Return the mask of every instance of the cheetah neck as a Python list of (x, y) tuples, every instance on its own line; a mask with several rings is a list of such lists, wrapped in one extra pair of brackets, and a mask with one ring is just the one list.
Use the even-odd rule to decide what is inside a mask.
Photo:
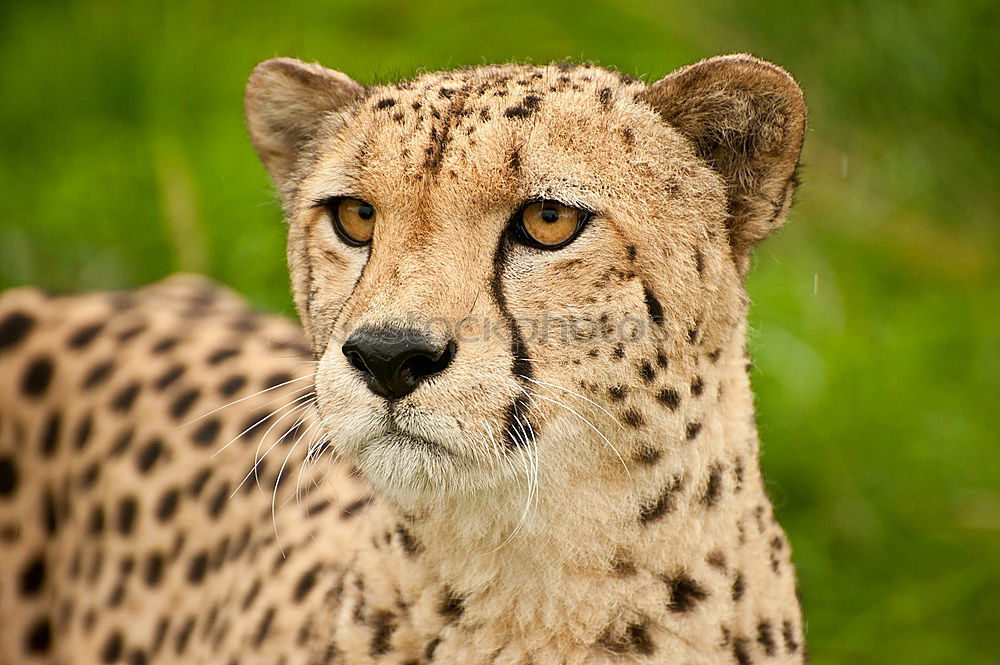
[[(355, 629), (358, 609), (371, 613), (365, 591), (376, 580), (392, 589), (384, 597), (396, 597), (395, 606), (383, 609), (395, 630), (403, 622), (418, 634), (438, 636), (434, 647), (446, 662), (476, 663), (483, 654), (528, 654), (535, 663), (567, 662), (566, 653), (578, 653), (580, 663), (616, 654), (653, 652), (695, 658), (720, 647), (734, 648), (767, 616), (768, 625), (799, 625), (792, 575), (784, 536), (771, 515), (757, 464), (757, 439), (742, 343), (730, 347), (705, 374), (705, 400), (686, 400), (672, 415), (681, 425), (643, 432), (643, 439), (665, 441), (659, 454), (642, 453), (633, 432), (610, 439), (629, 467), (629, 473), (580, 474), (548, 479), (542, 472), (537, 496), (525, 513), (524, 487), (508, 496), (429, 502), (402, 510), (383, 501), (373, 508), (363, 553), (345, 583), (341, 629)], [(689, 423), (700, 424), (696, 443), (691, 441)]]

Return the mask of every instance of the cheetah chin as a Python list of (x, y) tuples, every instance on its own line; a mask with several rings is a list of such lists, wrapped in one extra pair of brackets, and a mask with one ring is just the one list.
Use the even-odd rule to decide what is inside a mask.
[(6, 293), (0, 305), (0, 663), (198, 663), (546, 665), (803, 662), (806, 652), (789, 546), (763, 488), (745, 342), (748, 300), (744, 283), (754, 245), (782, 225), (790, 207), (807, 118), (801, 90), (784, 70), (747, 55), (730, 55), (687, 66), (650, 85), (597, 66), (572, 64), (479, 66), (369, 88), (319, 65), (278, 57), (256, 66), (246, 87), (245, 112), (250, 138), (283, 199), (292, 290), (302, 326), (250, 311), (235, 295), (200, 278), (182, 275), (131, 294), (48, 296), (27, 288)]

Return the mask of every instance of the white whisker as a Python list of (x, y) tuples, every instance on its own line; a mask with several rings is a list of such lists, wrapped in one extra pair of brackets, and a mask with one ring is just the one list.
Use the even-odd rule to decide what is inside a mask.
[(583, 395), (562, 386), (538, 380), (522, 375), (517, 375), (521, 378), (532, 383), (553, 388), (559, 389), (586, 401), (599, 409), (614, 421), (622, 430), (626, 429), (622, 423), (611, 413), (599, 404)]
[(606, 436), (586, 418), (568, 406), (552, 398), (547, 397), (538, 393), (534, 393), (536, 397), (553, 403), (563, 408), (574, 415), (594, 431), (613, 451), (618, 458), (631, 483), (633, 479), (626, 463), (620, 453), (607, 436)]
[(228, 448), (232, 443), (260, 425), (262, 423), (288, 407), (293, 405), (295, 401), (285, 404), (271, 411), (270, 411), (232, 438), (225, 444), (211, 455), (210, 458), (213, 458)]
[[(198, 421), (221, 410), (257, 396), (269, 391), (303, 380), (315, 377), (315, 371), (307, 375), (286, 381), (259, 391), (222, 405), (212, 410), (182, 424), (177, 427), (179, 429)], [(281, 397), (273, 399), (266, 404), (272, 403)]]

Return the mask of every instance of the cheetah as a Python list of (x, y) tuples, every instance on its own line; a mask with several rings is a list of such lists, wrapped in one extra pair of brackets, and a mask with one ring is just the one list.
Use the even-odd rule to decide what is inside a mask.
[(302, 326), (249, 309), (235, 294), (200, 277), (181, 275), (138, 291), (62, 296), (16, 288), (0, 300), (0, 663), (97, 663), (582, 665), (803, 662), (807, 653), (789, 546), (763, 488), (745, 341), (748, 300), (744, 284), (753, 246), (783, 224), (791, 202), (807, 116), (800, 88), (783, 69), (745, 54), (705, 59), (649, 85), (601, 67), (584, 64), (478, 66), (368, 88), (319, 65), (279, 57), (257, 65), (246, 88), (245, 111), (250, 138), (284, 202), (292, 292)]

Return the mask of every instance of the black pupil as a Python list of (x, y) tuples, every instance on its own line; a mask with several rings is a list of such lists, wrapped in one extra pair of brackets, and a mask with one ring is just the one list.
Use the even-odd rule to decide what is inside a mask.
[(357, 209), (357, 213), (360, 218), (364, 220), (368, 220), (372, 218), (374, 214), (374, 208), (371, 206), (366, 204), (364, 205), (360, 205)]
[(543, 208), (540, 213), (540, 216), (543, 222), (549, 223), (553, 223), (559, 220), (560, 215), (558, 210), (554, 208)]

